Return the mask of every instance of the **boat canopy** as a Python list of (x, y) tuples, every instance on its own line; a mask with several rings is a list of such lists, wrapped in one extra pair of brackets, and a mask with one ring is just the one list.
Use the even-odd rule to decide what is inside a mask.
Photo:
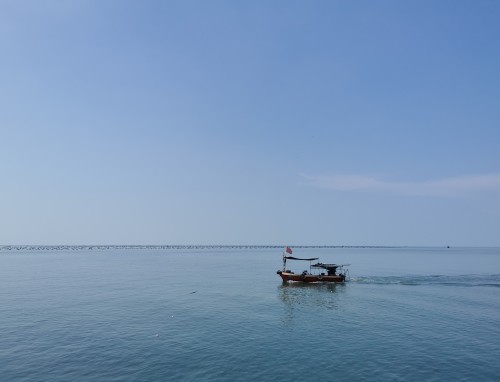
[(349, 266), (351, 264), (328, 264), (318, 263), (311, 266), (314, 268), (320, 268), (328, 270), (334, 270), (338, 268), (341, 268), (345, 266)]
[(284, 256), (284, 259), (299, 260), (310, 261), (317, 260), (320, 258), (300, 258), (289, 256)]

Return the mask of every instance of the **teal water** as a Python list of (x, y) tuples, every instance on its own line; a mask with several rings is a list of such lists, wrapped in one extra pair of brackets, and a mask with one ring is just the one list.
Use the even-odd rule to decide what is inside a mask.
[[(275, 271), (281, 267), (281, 251), (277, 249), (128, 249), (116, 247), (103, 250), (36, 250), (0, 249), (0, 380), (5, 381), (292, 381), (310, 380), (372, 381), (499, 381), (500, 374), (500, 248), (364, 248), (296, 249), (293, 255), (306, 257), (319, 256), (322, 262), (350, 263), (350, 281), (343, 285), (283, 285)], [(306, 264), (292, 264), (291, 269), (301, 271)]]

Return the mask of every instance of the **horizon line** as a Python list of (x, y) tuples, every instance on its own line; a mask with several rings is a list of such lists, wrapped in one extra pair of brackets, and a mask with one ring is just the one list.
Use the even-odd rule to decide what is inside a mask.
[[(326, 244), (320, 245), (300, 245), (250, 244), (245, 245), (233, 244), (182, 244), (178, 245), (168, 244), (105, 244), (87, 245), (67, 244), (45, 245), (21, 244), (23, 245), (0, 245), (0, 250), (62, 250), (66, 249), (75, 250), (102, 250), (115, 248), (126, 249), (227, 249), (231, 248), (238, 249), (275, 249), (284, 248), (288, 246), (294, 248), (308, 249), (335, 248), (448, 248), (452, 248), (450, 245), (337, 245)], [(499, 247), (489, 245), (485, 246), (469, 245), (464, 246), (452, 246), (455, 248), (494, 248)]]

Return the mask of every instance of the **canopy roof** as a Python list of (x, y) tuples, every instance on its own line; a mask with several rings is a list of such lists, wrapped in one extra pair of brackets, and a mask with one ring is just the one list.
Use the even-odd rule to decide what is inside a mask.
[(328, 264), (318, 263), (311, 266), (314, 268), (321, 268), (329, 270), (334, 270), (340, 267), (348, 266), (351, 264)]
[(301, 260), (310, 261), (317, 260), (320, 258), (300, 258), (289, 256), (284, 256), (285, 259), (297, 260)]

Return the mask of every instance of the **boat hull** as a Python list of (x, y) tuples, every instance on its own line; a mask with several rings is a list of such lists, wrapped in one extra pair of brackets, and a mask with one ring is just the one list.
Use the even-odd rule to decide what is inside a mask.
[(344, 274), (334, 275), (325, 275), (301, 274), (297, 274), (290, 272), (286, 272), (278, 271), (278, 273), (284, 282), (289, 282), (289, 281), (310, 283), (313, 282), (331, 282), (340, 283), (344, 282), (346, 278)]

